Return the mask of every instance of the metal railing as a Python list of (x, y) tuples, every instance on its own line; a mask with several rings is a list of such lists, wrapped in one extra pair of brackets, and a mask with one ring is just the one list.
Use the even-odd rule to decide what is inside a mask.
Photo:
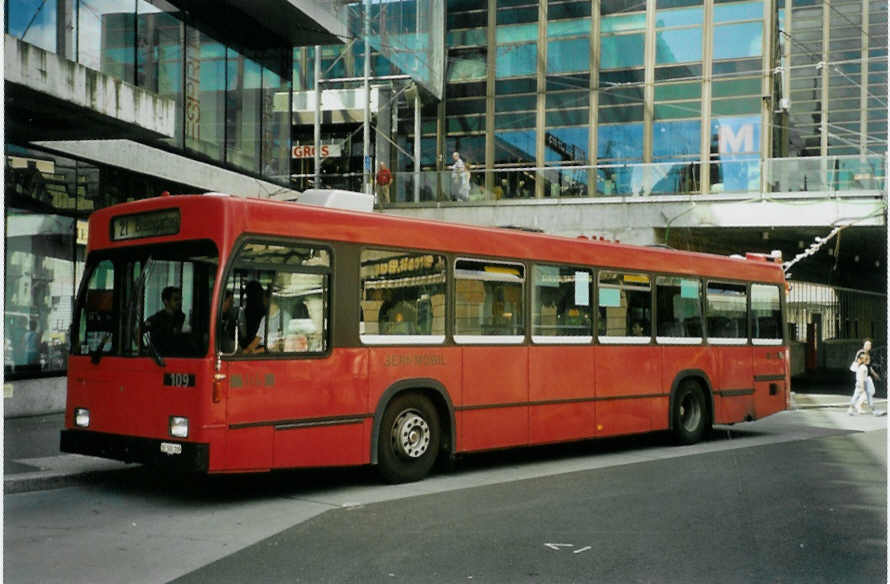
[[(394, 172), (392, 183), (384, 188), (374, 185), (381, 205), (445, 203), (464, 204), (542, 198), (644, 197), (666, 195), (732, 195), (749, 196), (773, 193), (809, 192), (823, 196), (861, 195), (871, 193), (886, 194), (887, 157), (873, 155), (807, 158), (741, 159), (713, 161), (707, 166), (707, 182), (703, 180), (700, 160), (682, 162), (656, 163), (601, 164), (594, 166), (559, 166), (486, 169), (474, 168), (463, 174), (450, 170), (411, 172)], [(360, 175), (322, 174), (322, 187), (363, 191)], [(298, 189), (309, 188), (308, 176), (299, 175), (293, 178), (306, 180)]]

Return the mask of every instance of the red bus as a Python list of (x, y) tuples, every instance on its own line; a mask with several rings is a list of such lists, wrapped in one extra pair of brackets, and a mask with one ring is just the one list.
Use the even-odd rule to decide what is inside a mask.
[(281, 468), (372, 464), (391, 482), (418, 480), (427, 474), (438, 457), (477, 451), (667, 430), (683, 445), (699, 441), (712, 426), (758, 419), (788, 407), (790, 384), (785, 320), (785, 278), (778, 258), (756, 254), (728, 257), (526, 232), (412, 219), (299, 204), (211, 194), (167, 196), (109, 207), (91, 215), (86, 265), (73, 320), (63, 451), (211, 473), (258, 472)]

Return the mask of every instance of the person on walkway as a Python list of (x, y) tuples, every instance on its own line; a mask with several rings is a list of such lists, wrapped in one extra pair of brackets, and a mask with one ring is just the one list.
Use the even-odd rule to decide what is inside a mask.
[(378, 198), (378, 203), (382, 205), (390, 203), (390, 185), (393, 179), (392, 174), (385, 164), (381, 161), (378, 166), (378, 171), (376, 175), (377, 192)]
[(451, 180), (452, 196), (454, 200), (461, 201), (469, 201), (469, 192), (470, 174), (466, 166), (459, 153), (455, 151), (452, 156), (453, 160)]
[[(868, 376), (867, 353), (861, 351), (857, 353), (854, 364), (851, 365), (851, 369), (855, 364), (855, 379), (854, 390), (847, 413), (850, 415), (856, 415), (865, 413), (861, 403), (866, 400), (867, 395), (866, 382)], [(872, 400), (868, 399), (870, 405)]]
[[(848, 414), (866, 413), (862, 406), (862, 401), (866, 402), (870, 411), (876, 416), (884, 415), (884, 412), (875, 408), (873, 402), (873, 397), (875, 394), (875, 380), (880, 380), (880, 376), (872, 366), (871, 357), (872, 341), (867, 337), (863, 342), (863, 347), (857, 351), (853, 363), (850, 368), (856, 375), (856, 385), (848, 410)], [(859, 378), (864, 366), (865, 371), (861, 392), (859, 388)]]

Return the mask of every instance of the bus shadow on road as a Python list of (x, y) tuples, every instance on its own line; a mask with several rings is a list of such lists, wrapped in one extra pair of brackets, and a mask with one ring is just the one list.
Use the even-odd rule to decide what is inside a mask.
[[(346, 488), (377, 487), (385, 484), (373, 466), (276, 470), (272, 472), (210, 475), (171, 473), (148, 467), (141, 467), (112, 474), (102, 481), (104, 487), (123, 493), (176, 500), (188, 503), (226, 503), (286, 497), (300, 497), (311, 493)], [(509, 467), (529, 466), (545, 462), (558, 462), (600, 455), (610, 455), (626, 453), (644, 453), (651, 449), (691, 447), (676, 446), (670, 432), (655, 432), (647, 434), (604, 438), (537, 446), (511, 448), (460, 455), (452, 459), (442, 456), (432, 476), (456, 476), (487, 470), (497, 471)], [(769, 433), (718, 425), (701, 444), (751, 439)]]
[[(457, 472), (481, 470), (516, 465), (551, 462), (598, 455), (643, 452), (656, 448), (687, 448), (675, 443), (672, 434), (668, 431), (643, 434), (603, 438), (538, 446), (515, 448), (462, 455), (445, 469)], [(744, 440), (758, 437), (769, 433), (748, 429), (739, 429), (726, 426), (717, 426), (701, 443), (718, 443), (733, 440)]]

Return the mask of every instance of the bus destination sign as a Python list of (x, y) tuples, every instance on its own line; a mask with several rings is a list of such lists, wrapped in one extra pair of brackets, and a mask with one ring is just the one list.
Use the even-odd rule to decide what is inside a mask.
[(111, 221), (112, 235), (112, 241), (117, 241), (177, 234), (180, 228), (180, 213), (176, 208), (162, 211), (115, 217)]

